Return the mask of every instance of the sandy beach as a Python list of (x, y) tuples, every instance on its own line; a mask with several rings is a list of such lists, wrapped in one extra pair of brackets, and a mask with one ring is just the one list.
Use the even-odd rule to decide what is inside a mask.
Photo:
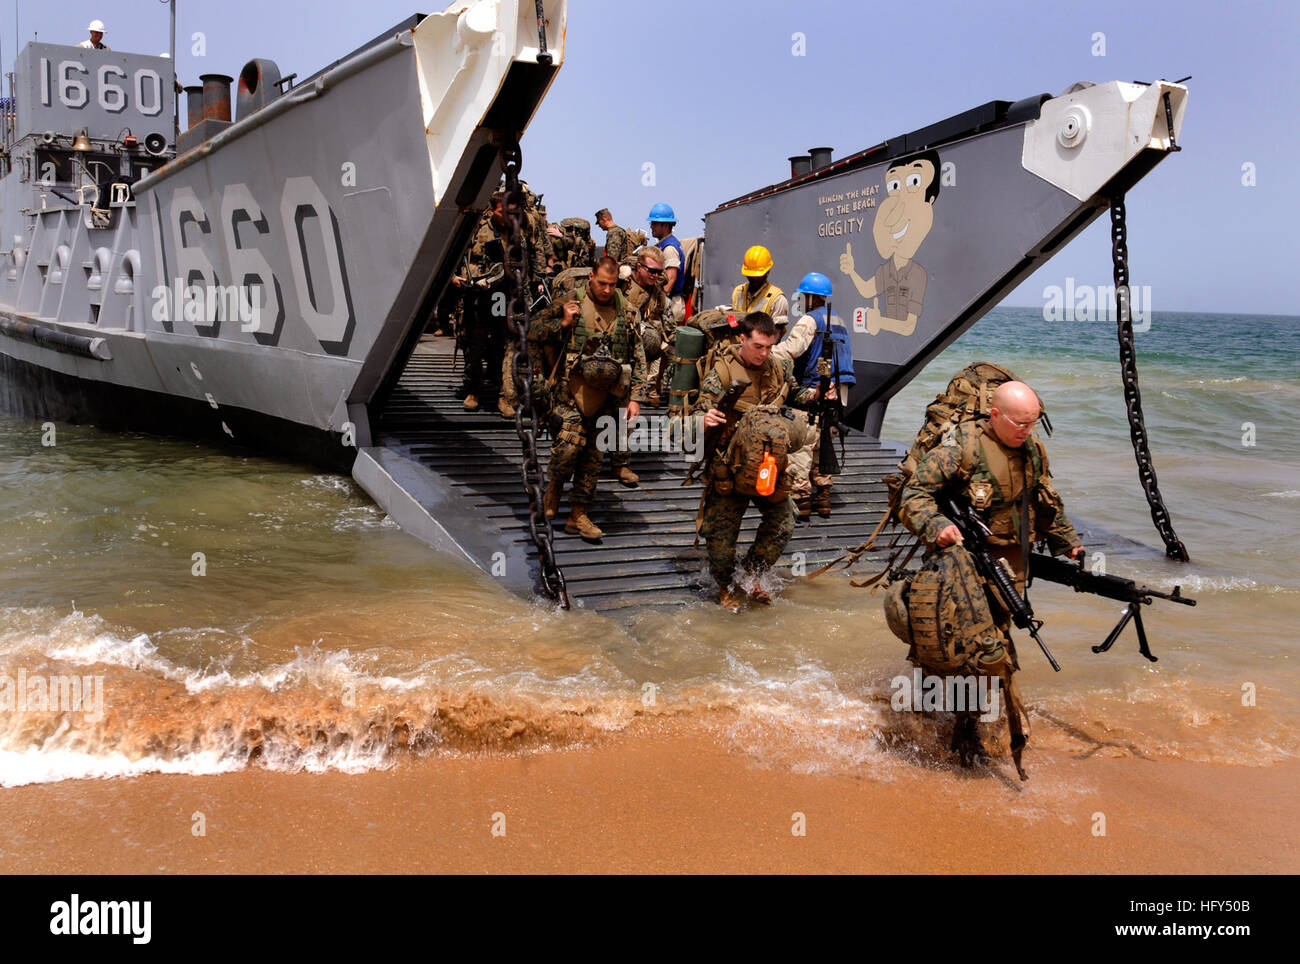
[[(1300, 777), (1300, 761), (1257, 767), (1073, 755), (1055, 750), (1034, 753), (1029, 785), (1013, 783), (1009, 765), (968, 773), (919, 763), (899, 768), (887, 781), (866, 776), (805, 774), (761, 765), (695, 724), (674, 720), (646, 724), (588, 745), (514, 754), (484, 753), (402, 760), (388, 770), (363, 773), (286, 774), (255, 768), (218, 776), (150, 775), (131, 779), (77, 780), (7, 789), (0, 794), (0, 869), (7, 873), (522, 873), (526, 872), (661, 873), (1294, 873), (1300, 870), (1293, 794)], [(1105, 815), (1105, 836), (1096, 835), (1097, 812)]]

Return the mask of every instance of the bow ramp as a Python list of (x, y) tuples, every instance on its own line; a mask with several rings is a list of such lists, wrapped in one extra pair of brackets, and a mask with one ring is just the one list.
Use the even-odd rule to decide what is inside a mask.
[[(375, 445), (360, 450), (352, 473), (358, 482), (410, 535), (473, 563), (512, 591), (525, 595), (540, 591), (540, 569), (529, 531), (528, 505), (522, 482), (522, 450), (514, 425), (493, 412), (467, 413), (453, 393), (460, 381), (461, 360), (454, 356), (451, 339), (425, 337), (417, 347), (382, 415)], [(600, 611), (627, 611), (648, 606), (674, 606), (707, 598), (712, 589), (703, 548), (693, 549), (695, 520), (701, 493), (699, 484), (682, 487), (687, 466), (682, 454), (632, 453), (632, 467), (642, 479), (637, 489), (626, 488), (611, 477), (607, 456), (591, 517), (605, 534), (597, 544), (563, 532), (568, 510), (567, 491), (554, 527), (555, 554), (574, 606)], [(901, 452), (856, 433), (848, 439), (844, 470), (832, 490), (832, 516), (798, 526), (778, 567), (785, 577), (811, 570), (839, 555), (843, 547), (861, 542), (875, 527), (885, 509), (887, 494), (880, 477), (894, 468)], [(758, 513), (751, 510), (741, 531), (741, 552), (752, 540)], [(542, 466), (549, 464), (549, 439), (538, 438)]]

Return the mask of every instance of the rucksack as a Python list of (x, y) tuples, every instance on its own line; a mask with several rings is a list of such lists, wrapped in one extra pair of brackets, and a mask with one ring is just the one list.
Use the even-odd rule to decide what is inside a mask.
[(687, 279), (682, 293), (688, 300), (695, 289), (700, 273), (700, 262), (703, 251), (703, 237), (692, 237), (681, 241), (683, 257), (683, 264), (682, 269)]
[[(778, 406), (758, 405), (745, 412), (736, 424), (723, 458), (733, 482), (733, 491), (737, 494), (764, 498), (778, 503), (789, 495), (789, 484), (785, 473), (789, 453), (798, 448), (793, 414), (785, 414)], [(775, 463), (776, 478), (774, 491), (766, 496), (759, 492), (759, 471), (768, 452)]]
[(639, 258), (637, 251), (647, 243), (647, 237), (644, 231), (638, 230), (630, 230), (626, 232), (627, 239), (621, 264), (635, 266)]
[(585, 285), (592, 271), (591, 267), (570, 267), (560, 272), (556, 277), (553, 285), (551, 298), (552, 302), (567, 300), (578, 287)]
[(1006, 666), (1006, 654), (981, 579), (966, 548), (957, 544), (929, 557), (919, 571), (891, 582), (885, 593), (884, 609), (888, 626), (909, 648), (908, 659), (934, 673), (974, 673), (980, 675), (995, 675)]
[[(802, 386), (817, 385), (819, 378), (817, 366), (822, 354), (824, 341), (827, 336), (826, 309), (821, 307), (809, 313), (817, 325), (817, 329), (808, 349), (798, 362), (798, 378)], [(844, 385), (856, 385), (856, 377), (854, 372), (852, 351), (849, 332), (843, 325), (831, 323), (830, 335), (833, 345), (833, 366), (832, 379)]]
[(595, 247), (590, 234), (590, 223), (585, 219), (577, 217), (563, 218), (560, 224), (568, 242), (567, 266), (571, 268), (592, 266)]

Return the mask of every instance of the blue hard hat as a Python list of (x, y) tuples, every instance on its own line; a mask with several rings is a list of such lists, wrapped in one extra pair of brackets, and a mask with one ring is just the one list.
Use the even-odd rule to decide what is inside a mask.
[(796, 290), (799, 293), (828, 297), (832, 296), (832, 286), (828, 276), (818, 272), (809, 272), (804, 276)]
[(660, 202), (651, 207), (647, 220), (650, 222), (663, 222), (676, 223), (677, 219), (673, 210), (670, 205)]

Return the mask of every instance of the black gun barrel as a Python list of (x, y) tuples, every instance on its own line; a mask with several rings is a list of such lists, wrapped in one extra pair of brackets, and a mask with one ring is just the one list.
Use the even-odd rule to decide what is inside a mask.
[(1089, 593), (1122, 602), (1148, 602), (1152, 598), (1159, 598), (1190, 606), (1196, 606), (1196, 600), (1182, 595), (1180, 587), (1176, 587), (1171, 594), (1137, 585), (1133, 580), (1111, 575), (1097, 574), (1065, 559), (1035, 552), (1030, 554), (1030, 572), (1033, 577), (1069, 586), (1077, 592)]

